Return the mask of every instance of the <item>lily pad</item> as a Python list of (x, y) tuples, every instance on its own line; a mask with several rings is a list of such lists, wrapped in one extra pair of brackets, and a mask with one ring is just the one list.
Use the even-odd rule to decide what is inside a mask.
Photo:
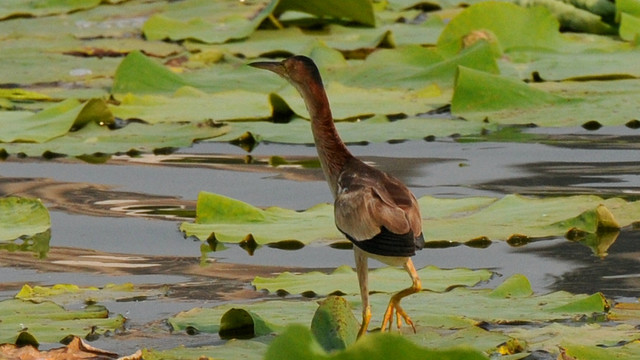
[(519, 49), (534, 48), (540, 50), (552, 50), (560, 48), (565, 42), (560, 33), (558, 21), (547, 9), (540, 7), (525, 8), (508, 2), (487, 1), (475, 4), (466, 9), (448, 23), (438, 39), (437, 47), (439, 51), (447, 56), (453, 56), (461, 51), (464, 46), (464, 37), (471, 41), (474, 32), (482, 39), (487, 39), (491, 41), (497, 41), (501, 50), (507, 53), (513, 50)]
[(230, 0), (212, 2), (204, 0), (188, 0), (167, 5), (163, 12), (152, 16), (146, 21), (143, 27), (143, 32), (147, 39), (152, 40), (170, 39), (175, 40), (194, 39), (209, 43), (223, 43), (230, 40), (245, 38), (251, 34), (268, 15), (272, 13), (279, 1), (263, 0), (249, 3)]
[(113, 123), (113, 116), (108, 110), (102, 100), (97, 99), (84, 103), (74, 99), (68, 99), (47, 109), (35, 114), (21, 112), (19, 113), (9, 113), (16, 116), (10, 116), (4, 123), (3, 133), (0, 137), (0, 142), (13, 142), (17, 141), (26, 142), (44, 142), (61, 136), (65, 134), (74, 127), (80, 128), (89, 122), (93, 121), (101, 125)]
[(307, 328), (299, 325), (293, 325), (275, 339), (269, 347), (265, 356), (265, 360), (288, 359), (299, 359), (322, 360), (326, 359), (355, 360), (369, 359), (374, 360), (390, 359), (398, 357), (406, 360), (421, 359), (464, 360), (475, 360), (488, 359), (485, 355), (477, 351), (464, 348), (447, 350), (432, 350), (423, 348), (397, 334), (379, 333), (366, 336), (347, 349), (330, 355), (320, 350), (320, 346)]
[(375, 18), (372, 4), (370, 0), (355, 0), (347, 2), (336, 0), (311, 0), (303, 2), (292, 0), (280, 0), (275, 10), (276, 14), (291, 10), (295, 11), (299, 11), (315, 15), (319, 17), (329, 17), (352, 20), (368, 26), (375, 26)]
[[(626, 226), (640, 219), (640, 202), (628, 202), (619, 198), (602, 199), (596, 196), (575, 196), (537, 199), (514, 195), (508, 195), (500, 199), (474, 198), (445, 200), (448, 206), (439, 211), (437, 206), (444, 200), (426, 196), (418, 200), (424, 214), (423, 227), (426, 241), (445, 241), (465, 242), (475, 238), (484, 237), (494, 240), (506, 240), (515, 235), (533, 237), (562, 236), (573, 228), (588, 233), (595, 233), (599, 230)], [(202, 192), (198, 198), (196, 223), (183, 222), (179, 228), (188, 236), (195, 236), (203, 240), (214, 234), (219, 241), (238, 243), (250, 235), (259, 245), (286, 240), (297, 240), (306, 244), (314, 241), (343, 239), (334, 224), (332, 205), (320, 204), (301, 212), (275, 207), (263, 210), (237, 200), (215, 194)]]
[(49, 287), (39, 286), (32, 286), (25, 284), (15, 297), (17, 299), (26, 300), (38, 303), (48, 301), (52, 301), (58, 304), (83, 303), (92, 303), (100, 301), (130, 301), (134, 300), (139, 301), (146, 299), (159, 297), (166, 294), (166, 289), (141, 290), (136, 288), (132, 283), (125, 283), (123, 284), (107, 284), (101, 288), (95, 287), (82, 287), (72, 284), (57, 284)]
[(35, 199), (16, 197), (4, 197), (0, 199), (0, 240), (13, 240), (23, 236), (32, 236), (47, 231), (51, 225), (50, 215), (47, 209), (39, 199)]
[[(382, 142), (395, 140), (422, 139), (433, 137), (446, 137), (454, 135), (470, 135), (479, 134), (486, 130), (498, 130), (497, 124), (488, 124), (481, 121), (469, 121), (461, 119), (453, 119), (449, 116), (445, 115), (441, 117), (435, 116), (413, 116), (400, 120), (392, 121), (385, 116), (376, 116), (358, 121), (337, 121), (336, 126), (341, 137), (346, 143)], [(217, 141), (230, 141), (235, 140), (249, 133), (254, 137), (262, 141), (296, 144), (313, 144), (313, 138), (311, 133), (309, 120), (295, 118), (286, 124), (263, 121), (243, 122), (234, 122), (229, 133), (214, 140)]]
[[(325, 295), (337, 292), (348, 294), (358, 294), (359, 290), (356, 273), (349, 266), (343, 265), (330, 274), (326, 274), (319, 272), (311, 272), (303, 274), (294, 274), (287, 272), (282, 273), (275, 277), (270, 278), (256, 277), (252, 283), (258, 290), (265, 289), (273, 293), (283, 290), (292, 294), (298, 294), (311, 291), (317, 295)], [(446, 270), (430, 266), (418, 271), (423, 284), (423, 289), (438, 292), (443, 292), (453, 287), (460, 286), (474, 286), (480, 282), (490, 280), (492, 272), (485, 270), (473, 270), (461, 268)], [(410, 280), (406, 271), (396, 268), (387, 267), (369, 271), (369, 277), (370, 291), (390, 292), (401, 290), (403, 282), (410, 286)]]
[(0, 149), (4, 149), (8, 154), (24, 154), (30, 156), (41, 156), (45, 154), (60, 154), (71, 156), (124, 153), (131, 151), (136, 152), (152, 152), (157, 149), (175, 148), (189, 146), (196, 140), (212, 138), (224, 134), (229, 128), (209, 122), (200, 123), (186, 124), (167, 123), (151, 125), (140, 123), (131, 123), (122, 128), (113, 130), (94, 123), (90, 123), (79, 130), (43, 143), (36, 144), (26, 143), (18, 143), (0, 144)]
[(28, 343), (35, 345), (41, 342), (53, 343), (58, 342), (69, 335), (84, 337), (90, 334), (102, 334), (107, 331), (113, 331), (122, 327), (126, 319), (121, 315), (109, 317), (109, 312), (104, 306), (96, 305), (90, 305), (78, 310), (68, 310), (52, 302), (47, 301), (39, 303), (35, 303), (27, 300), (9, 299), (0, 302), (0, 335), (0, 343), (14, 343), (18, 340), (32, 339)]

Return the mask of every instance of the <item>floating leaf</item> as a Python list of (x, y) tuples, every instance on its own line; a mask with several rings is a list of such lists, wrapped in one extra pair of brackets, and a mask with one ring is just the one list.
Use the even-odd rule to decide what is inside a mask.
[(15, 197), (4, 197), (0, 199), (0, 240), (13, 240), (23, 236), (34, 235), (47, 231), (51, 225), (50, 215), (47, 209), (39, 199), (34, 199)]
[(450, 21), (441, 34), (437, 44), (438, 50), (447, 56), (453, 56), (463, 49), (464, 38), (476, 32), (484, 33), (484, 38), (495, 36), (502, 50), (507, 53), (518, 48), (534, 48), (540, 50), (550, 50), (559, 48), (565, 42), (558, 30), (559, 26), (557, 21), (547, 9), (541, 7), (525, 8), (506, 2), (487, 1), (472, 5)]
[(465, 348), (446, 350), (431, 350), (422, 348), (403, 337), (397, 334), (381, 333), (367, 335), (345, 350), (329, 355), (322, 351), (318, 343), (307, 328), (299, 325), (293, 325), (274, 340), (267, 350), (265, 360), (288, 359), (298, 359), (321, 360), (327, 359), (354, 360), (359, 359), (378, 360), (396, 358), (411, 360), (416, 359), (473, 360), (488, 359), (482, 353)]
[(0, 302), (0, 338), (0, 343), (15, 343), (24, 331), (29, 333), (36, 342), (58, 342), (69, 335), (84, 337), (89, 334), (101, 334), (107, 331), (112, 331), (123, 326), (125, 318), (120, 315), (109, 317), (109, 312), (105, 307), (98, 305), (90, 305), (78, 310), (67, 310), (56, 304), (48, 301), (39, 303), (16, 299), (8, 299)]
[(152, 40), (170, 39), (175, 40), (194, 39), (209, 43), (223, 43), (229, 40), (247, 38), (274, 9), (279, 1), (263, 0), (248, 3), (229, 0), (212, 2), (204, 0), (188, 0), (167, 5), (162, 13), (151, 16), (144, 24), (143, 31), (147, 39)]
[(59, 304), (78, 303), (90, 303), (107, 300), (112, 301), (139, 301), (150, 298), (157, 298), (166, 294), (166, 289), (161, 288), (157, 289), (147, 290), (136, 289), (132, 283), (124, 283), (122, 284), (107, 284), (101, 288), (95, 287), (82, 287), (72, 284), (57, 284), (49, 287), (24, 285), (15, 298), (35, 302), (53, 301)]
[[(458, 119), (453, 119), (448, 115), (441, 116), (410, 117), (401, 120), (391, 121), (385, 116), (375, 116), (371, 118), (358, 121), (345, 121), (337, 122), (336, 126), (341, 137), (346, 143), (379, 142), (408, 139), (424, 139), (432, 136), (441, 137), (456, 135), (465, 135), (480, 134), (483, 130), (497, 130), (497, 126), (493, 124), (487, 124), (480, 121), (469, 121)], [(241, 122), (234, 122), (231, 126), (231, 130), (228, 134), (216, 139), (216, 141), (228, 141), (235, 140), (243, 136), (248, 132), (263, 141), (298, 144), (312, 144), (313, 140), (309, 121), (298, 118), (294, 119), (285, 124), (263, 121)]]
[(130, 151), (141, 152), (151, 152), (156, 149), (185, 147), (191, 145), (195, 140), (212, 138), (223, 134), (229, 129), (225, 126), (219, 126), (206, 121), (205, 123), (183, 124), (167, 123), (151, 125), (139, 123), (131, 123), (120, 129), (111, 130), (106, 127), (91, 123), (79, 130), (46, 142), (38, 144), (18, 143), (4, 144), (0, 143), (0, 148), (11, 154), (25, 154), (29, 156), (40, 156), (46, 153), (61, 154), (72, 156), (87, 155), (99, 153), (104, 154), (125, 153)]
[(484, 113), (509, 109), (517, 113), (519, 109), (533, 107), (552, 106), (558, 104), (566, 103), (568, 101), (560, 97), (532, 87), (516, 79), (490, 74), (460, 66), (458, 70), (451, 107), (452, 114), (463, 116), (470, 113)]
[[(319, 272), (311, 272), (303, 274), (294, 274), (287, 272), (282, 273), (272, 278), (256, 277), (252, 283), (258, 290), (266, 289), (272, 292), (283, 290), (292, 294), (298, 294), (311, 291), (319, 295), (325, 295), (337, 292), (348, 294), (359, 294), (359, 289), (356, 275), (350, 266), (343, 265), (330, 274), (326, 274)], [(456, 286), (474, 286), (480, 282), (488, 280), (493, 274), (488, 270), (472, 270), (459, 268), (446, 270), (430, 266), (418, 270), (424, 289), (431, 291), (442, 292)], [(405, 270), (389, 267), (369, 271), (369, 281), (370, 291), (387, 292), (401, 291), (403, 282), (410, 286), (410, 279)]]
[(267, 323), (257, 314), (243, 309), (233, 308), (223, 314), (220, 320), (219, 336), (224, 339), (238, 338), (245, 339), (268, 334), (274, 331), (274, 327)]
[(339, 0), (310, 0), (302, 2), (294, 0), (280, 0), (275, 10), (276, 13), (282, 13), (290, 10), (303, 12), (315, 15), (319, 17), (332, 17), (340, 19), (345, 19), (352, 20), (370, 26), (376, 26), (375, 18), (372, 4), (370, 0), (355, 0), (347, 2)]
[(314, 315), (311, 322), (311, 331), (316, 339), (325, 351), (343, 350), (355, 343), (360, 326), (347, 302), (344, 298), (337, 296), (331, 296), (319, 302), (319, 306)]
[[(424, 214), (423, 226), (426, 241), (449, 241), (464, 242), (484, 236), (491, 240), (506, 240), (515, 234), (534, 237), (561, 236), (573, 228), (589, 233), (596, 233), (603, 224), (614, 220), (621, 226), (626, 226), (640, 219), (640, 202), (627, 202), (619, 198), (602, 199), (596, 196), (574, 196), (537, 199), (514, 195), (508, 195), (500, 199), (473, 198), (446, 200), (449, 206), (439, 213), (438, 206), (443, 200), (430, 197), (419, 198), (419, 202)], [(183, 222), (179, 228), (188, 236), (195, 236), (205, 241), (214, 232), (218, 241), (238, 243), (250, 233), (259, 245), (284, 240), (297, 240), (305, 244), (319, 240), (342, 239), (342, 235), (336, 230), (333, 219), (333, 207), (328, 204), (320, 204), (301, 212), (275, 207), (262, 210), (245, 203), (222, 196), (204, 192), (199, 195), (197, 209), (197, 219), (195, 223)], [(609, 210), (604, 218), (602, 209), (598, 210), (601, 205)], [(241, 214), (247, 212), (253, 215), (245, 220)], [(239, 216), (232, 215), (237, 211)]]
[(332, 239), (342, 239), (341, 235), (333, 223), (333, 208), (327, 204), (320, 204), (301, 212), (275, 207), (268, 208), (264, 210), (256, 208), (246, 203), (219, 195), (205, 192), (201, 192), (198, 197), (196, 223), (182, 223), (179, 229), (189, 236), (194, 235), (202, 239), (208, 238), (211, 233), (215, 233), (218, 240), (224, 242), (241, 242), (249, 232), (258, 244), (264, 244), (289, 239), (294, 239), (306, 243), (325, 237)]
[(263, 341), (243, 340), (235, 340), (231, 339), (222, 345), (218, 346), (186, 347), (182, 346), (172, 349), (165, 350), (155, 349), (144, 349), (142, 353), (143, 358), (147, 360), (171, 360), (198, 359), (204, 356), (221, 360), (234, 360), (238, 359), (251, 360), (262, 360), (268, 346)]

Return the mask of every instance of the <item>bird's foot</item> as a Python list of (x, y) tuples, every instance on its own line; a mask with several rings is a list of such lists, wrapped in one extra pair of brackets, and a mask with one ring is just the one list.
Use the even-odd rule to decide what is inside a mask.
[(404, 319), (404, 322), (412, 327), (414, 333), (416, 333), (416, 329), (414, 324), (408, 315), (399, 304), (399, 300), (392, 298), (388, 306), (383, 318), (381, 329), (382, 332), (387, 331), (391, 331), (393, 320), (394, 310), (396, 315), (397, 327), (399, 330), (402, 326), (402, 322)]
[(369, 307), (367, 307), (363, 312), (363, 318), (361, 326), (358, 333), (357, 338), (359, 338), (365, 334), (366, 334), (368, 330), (368, 326), (370, 322), (371, 316), (371, 311)]

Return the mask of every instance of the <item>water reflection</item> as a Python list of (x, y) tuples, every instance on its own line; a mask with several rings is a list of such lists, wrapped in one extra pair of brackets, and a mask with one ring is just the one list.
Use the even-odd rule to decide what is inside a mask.
[[(534, 254), (554, 261), (572, 263), (577, 264), (572, 269), (556, 276), (553, 282), (549, 287), (554, 290), (563, 290), (578, 293), (594, 293), (600, 291), (607, 296), (615, 298), (640, 296), (640, 231), (636, 229), (625, 229), (619, 233), (612, 233), (596, 235), (580, 243), (585, 245), (591, 250), (585, 251), (583, 247), (576, 247), (576, 243), (570, 241), (556, 242), (549, 245), (519, 249), (523, 253)], [(590, 242), (597, 237), (596, 243)]]

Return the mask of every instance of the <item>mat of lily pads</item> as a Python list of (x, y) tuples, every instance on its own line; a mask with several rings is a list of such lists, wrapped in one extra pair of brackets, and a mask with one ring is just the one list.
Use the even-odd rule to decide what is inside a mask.
[[(403, 299), (403, 306), (417, 325), (417, 334), (403, 330), (404, 337), (416, 346), (443, 349), (462, 346), (474, 349), (482, 354), (497, 356), (511, 354), (510, 359), (522, 358), (535, 351), (542, 351), (557, 355), (562, 351), (574, 351), (584, 353), (598, 353), (603, 348), (611, 349), (601, 354), (634, 353), (633, 341), (637, 336), (633, 325), (639, 313), (627, 314), (626, 322), (607, 320), (615, 317), (616, 308), (600, 294), (578, 295), (565, 292), (557, 292), (546, 294), (534, 294), (527, 278), (521, 275), (514, 275), (493, 289), (474, 289), (452, 286), (457, 282), (450, 282), (451, 290), (442, 292), (424, 291)], [(244, 312), (253, 328), (254, 342), (271, 342), (274, 333), (278, 334), (271, 346), (278, 347), (277, 342), (280, 337), (289, 338), (293, 322), (301, 325), (295, 329), (303, 336), (316, 326), (318, 304), (314, 300), (294, 299), (285, 299), (259, 302), (243, 305), (224, 305), (212, 308), (195, 308), (168, 319), (175, 331), (188, 329), (206, 332), (217, 332), (221, 330), (219, 324), (229, 325), (230, 313)], [(382, 292), (376, 292), (371, 296), (374, 314), (371, 327), (380, 326), (379, 320), (393, 290), (389, 289)], [(308, 284), (299, 288), (323, 293), (318, 286), (324, 286), (316, 277), (299, 274), (299, 282)], [(351, 304), (352, 313), (358, 313), (359, 297), (355, 286), (342, 297)], [(288, 344), (291, 354), (307, 350), (297, 342)], [(351, 312), (347, 314), (336, 312), (335, 316), (344, 317), (354, 316)], [(263, 347), (248, 343), (253, 348), (260, 352), (265, 351)], [(346, 353), (359, 345), (355, 343), (347, 345)], [(326, 282), (340, 274), (328, 274)], [(352, 273), (352, 282), (357, 285), (357, 277)], [(201, 350), (214, 352), (215, 348), (208, 347)], [(247, 318), (236, 317), (244, 324)], [(345, 318), (341, 323), (346, 324), (351, 322)]]
[[(640, 202), (628, 202), (619, 198), (603, 199), (599, 197), (587, 195), (546, 198), (534, 198), (517, 195), (508, 195), (500, 199), (485, 197), (477, 198), (445, 199), (426, 196), (419, 199), (423, 217), (423, 226), (426, 241), (441, 241), (464, 242), (480, 238), (492, 240), (507, 240), (514, 236), (532, 238), (565, 235), (570, 229), (586, 233), (594, 233), (604, 229), (618, 229), (640, 220)], [(261, 209), (240, 201), (217, 194), (202, 192), (198, 198), (195, 222), (183, 222), (179, 228), (188, 236), (195, 236), (204, 241), (213, 234), (218, 241), (236, 243), (244, 241), (250, 234), (258, 245), (287, 240), (296, 240), (305, 244), (317, 241), (336, 241), (345, 238), (334, 226), (333, 206), (329, 204), (319, 204), (304, 211), (298, 211), (276, 207)]]
[[(291, 120), (287, 132), (280, 129), (288, 116), (309, 117), (299, 95), (285, 81), (265, 72), (247, 67), (245, 63), (264, 56), (299, 54), (309, 55), (319, 64), (337, 120), (362, 120), (371, 116), (383, 120), (358, 122), (343, 126), (347, 140), (375, 142), (438, 136), (482, 134), (505, 125), (532, 123), (541, 126), (574, 126), (593, 121), (612, 126), (625, 124), (638, 116), (638, 69), (635, 63), (640, 22), (638, 0), (578, 2), (569, 3), (552, 0), (524, 0), (512, 2), (476, 1), (465, 3), (454, 1), (391, 1), (383, 3), (364, 1), (343, 2), (266, 0), (253, 2), (187, 0), (176, 3), (132, 1), (49, 2), (38, 4), (12, 1), (0, 10), (0, 33), (9, 34), (0, 40), (2, 90), (0, 94), (0, 114), (7, 131), (0, 134), (4, 153), (34, 156), (53, 154), (76, 156), (94, 153), (127, 153), (140, 138), (127, 141), (96, 135), (95, 147), (75, 137), (72, 113), (80, 111), (77, 101), (106, 100), (104, 112), (119, 119), (141, 121), (150, 126), (129, 131), (148, 134), (149, 146), (132, 148), (141, 153), (164, 147), (186, 147), (198, 139), (215, 138), (224, 133), (204, 130), (186, 134), (185, 122), (201, 126), (205, 121), (232, 122), (231, 135), (217, 139), (226, 142), (248, 132), (263, 140), (292, 143), (311, 142), (308, 127)], [(450, 104), (453, 115), (467, 120), (413, 118)], [(185, 135), (168, 143), (162, 135), (176, 130)], [(152, 128), (178, 122), (181, 129)], [(401, 115), (409, 118), (405, 121), (383, 121), (388, 116), (394, 119)]]

